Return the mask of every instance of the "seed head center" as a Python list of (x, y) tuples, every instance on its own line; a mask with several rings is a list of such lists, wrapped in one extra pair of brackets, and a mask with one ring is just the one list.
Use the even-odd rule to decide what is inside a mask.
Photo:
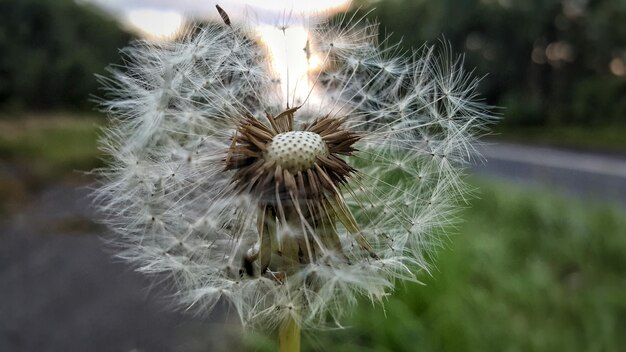
[(273, 161), (282, 167), (290, 171), (303, 171), (314, 167), (316, 158), (328, 155), (328, 147), (319, 134), (313, 132), (303, 131), (291, 131), (278, 134), (268, 143), (264, 157), (269, 162)]

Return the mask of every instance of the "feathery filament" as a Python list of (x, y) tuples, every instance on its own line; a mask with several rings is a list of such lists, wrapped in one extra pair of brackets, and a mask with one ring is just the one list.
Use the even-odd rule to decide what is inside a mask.
[(462, 60), (436, 55), (430, 46), (407, 54), (377, 39), (377, 26), (361, 20), (345, 19), (313, 25), (306, 46), (324, 61), (311, 76), (315, 98), (296, 103), (284, 95), (270, 58), (251, 30), (232, 23), (197, 28), (179, 42), (156, 44), (139, 42), (124, 50), (127, 66), (102, 79), (108, 95), (104, 105), (113, 122), (101, 142), (112, 161), (102, 172), (103, 182), (95, 195), (120, 248), (119, 256), (134, 263), (142, 273), (170, 275), (184, 307), (207, 313), (221, 299), (233, 305), (244, 325), (279, 326), (290, 319), (303, 326), (316, 327), (339, 322), (339, 318), (361, 295), (379, 301), (393, 289), (395, 280), (415, 280), (416, 270), (429, 270), (429, 255), (443, 243), (434, 231), (454, 219), (454, 205), (463, 194), (462, 168), (475, 154), (472, 143), (491, 118), (487, 109), (476, 99), (476, 82), (463, 71)]

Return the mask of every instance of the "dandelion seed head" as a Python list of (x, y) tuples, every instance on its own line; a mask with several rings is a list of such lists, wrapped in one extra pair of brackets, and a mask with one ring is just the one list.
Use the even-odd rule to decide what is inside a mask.
[(340, 318), (363, 296), (378, 302), (391, 292), (397, 280), (415, 280), (418, 270), (430, 270), (432, 253), (444, 243), (436, 233), (454, 219), (455, 204), (464, 196), (463, 168), (475, 155), (474, 142), (491, 118), (488, 109), (476, 100), (476, 81), (464, 71), (462, 60), (429, 47), (404, 53), (397, 46), (378, 41), (376, 25), (348, 17), (335, 21), (309, 24), (307, 46), (321, 62), (308, 75), (308, 94), (295, 105), (294, 94), (286, 94), (268, 51), (251, 27), (210, 24), (193, 30), (178, 42), (151, 44), (138, 41), (124, 51), (126, 65), (101, 79), (107, 92), (103, 104), (112, 121), (100, 145), (112, 160), (101, 172), (102, 184), (94, 195), (119, 248), (119, 255), (148, 275), (166, 275), (176, 288), (178, 303), (185, 309), (207, 314), (220, 300), (231, 304), (245, 326), (278, 327), (287, 317), (306, 327), (340, 325)]
[(267, 148), (264, 158), (269, 162), (273, 162), (292, 172), (304, 171), (313, 167), (315, 163), (316, 158), (328, 156), (328, 148), (320, 135), (312, 132), (304, 131), (291, 131), (281, 133), (273, 137)]

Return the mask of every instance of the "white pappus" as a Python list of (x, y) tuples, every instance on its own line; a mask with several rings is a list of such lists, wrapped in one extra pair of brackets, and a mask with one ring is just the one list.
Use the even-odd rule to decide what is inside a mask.
[(112, 122), (100, 142), (111, 163), (100, 171), (102, 184), (96, 191), (96, 200), (114, 234), (120, 257), (132, 262), (140, 272), (170, 276), (182, 307), (205, 313), (223, 299), (234, 307), (244, 326), (276, 327), (290, 319), (301, 326), (315, 328), (340, 323), (340, 318), (362, 295), (378, 302), (393, 290), (396, 280), (416, 280), (416, 271), (428, 269), (431, 252), (443, 243), (438, 230), (453, 218), (455, 206), (465, 193), (462, 179), (463, 167), (476, 154), (472, 145), (493, 117), (475, 95), (476, 82), (462, 69), (462, 60), (428, 47), (404, 53), (397, 46), (379, 42), (377, 25), (358, 19), (344, 18), (309, 26), (307, 49), (322, 59), (318, 69), (309, 73), (310, 95), (303, 99), (283, 94), (281, 78), (271, 64), (271, 58), (251, 27), (213, 23), (191, 31), (178, 41), (156, 44), (139, 41), (123, 51), (125, 64), (103, 79), (107, 92), (103, 104)]

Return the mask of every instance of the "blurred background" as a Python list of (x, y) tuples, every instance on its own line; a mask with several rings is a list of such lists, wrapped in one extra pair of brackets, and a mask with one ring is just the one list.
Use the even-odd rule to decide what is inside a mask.
[[(310, 5), (291, 1), (267, 1), (257, 5), (241, 0), (224, 0), (219, 3), (234, 18), (252, 11), (269, 20), (285, 6), (297, 6), (299, 11), (328, 11), (328, 16), (360, 8), (359, 12), (381, 22), (382, 36), (409, 48), (446, 39), (456, 53), (465, 53), (465, 66), (483, 79), (479, 88), (486, 102), (497, 107), (501, 119), (481, 150), (488, 161), (473, 166), (469, 180), (477, 195), (459, 215), (461, 219), (437, 257), (436, 271), (419, 276), (424, 285), (402, 284), (383, 307), (362, 304), (341, 330), (317, 332), (305, 340), (305, 351), (621, 351), (626, 345), (626, 0), (361, 0), (349, 5), (342, 1), (323, 0)], [(155, 285), (113, 258), (102, 242), (106, 230), (98, 225), (88, 197), (93, 178), (88, 171), (103, 164), (97, 146), (98, 130), (107, 123), (94, 102), (103, 95), (94, 74), (105, 74), (106, 66), (120, 64), (119, 50), (137, 37), (157, 41), (171, 40), (188, 22), (218, 20), (213, 0), (0, 0), (0, 351), (272, 351), (272, 341), (259, 336), (239, 339), (236, 320), (224, 308), (205, 318), (169, 311), (166, 287)]]

